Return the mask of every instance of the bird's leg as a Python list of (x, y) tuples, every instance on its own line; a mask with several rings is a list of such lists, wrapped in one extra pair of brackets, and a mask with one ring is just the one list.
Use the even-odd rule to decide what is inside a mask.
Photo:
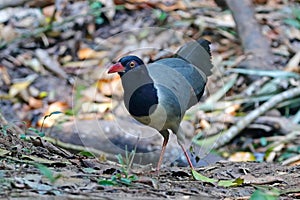
[(160, 132), (163, 137), (164, 137), (164, 141), (163, 142), (161, 151), (159, 159), (157, 166), (157, 167), (156, 171), (159, 172), (162, 162), (163, 158), (166, 148), (169, 138), (169, 134), (168, 130), (165, 130)]
[(186, 150), (185, 149), (184, 145), (182, 145), (182, 144), (178, 142), (181, 147), (188, 162), (191, 168), (191, 170), (194, 170), (193, 164), (192, 163)]
[(183, 131), (181, 127), (179, 127), (179, 128), (176, 135), (177, 135), (177, 141), (180, 146), (182, 149), (189, 165), (190, 165), (191, 170), (194, 170), (194, 168), (190, 158), (185, 148), (185, 136)]

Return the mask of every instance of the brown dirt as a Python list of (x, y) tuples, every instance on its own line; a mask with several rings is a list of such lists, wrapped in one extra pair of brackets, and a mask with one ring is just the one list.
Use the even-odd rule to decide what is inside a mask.
[[(158, 176), (149, 166), (134, 165), (130, 173), (136, 176), (137, 180), (127, 185), (121, 183), (114, 186), (105, 186), (98, 184), (98, 180), (111, 179), (113, 175), (122, 174), (120, 164), (109, 161), (102, 161), (98, 158), (90, 158), (82, 156), (76, 156), (64, 150), (58, 148), (39, 138), (33, 138), (29, 141), (21, 139), (9, 130), (2, 129), (0, 146), (1, 150), (0, 155), (1, 162), (0, 167), (0, 194), (2, 198), (19, 199), (31, 199), (35, 197), (43, 198), (47, 199), (54, 196), (75, 199), (133, 199), (137, 198), (154, 199), (168, 198), (175, 199), (189, 198), (214, 199), (248, 199), (258, 186), (261, 188), (266, 187), (270, 190), (278, 189), (280, 192), (280, 199), (290, 199), (299, 197), (300, 174), (299, 173), (300, 166), (289, 167), (268, 163), (246, 162), (235, 163), (231, 162), (220, 162), (214, 165), (201, 168), (197, 168), (197, 171), (208, 177), (220, 180), (226, 180), (240, 178), (245, 181), (242, 185), (234, 187), (223, 187), (213, 184), (193, 180), (189, 168), (168, 167), (164, 167)], [(60, 175), (55, 182), (51, 183), (50, 179), (43, 175), (36, 165), (37, 161), (47, 166), (53, 173), (53, 177)]]

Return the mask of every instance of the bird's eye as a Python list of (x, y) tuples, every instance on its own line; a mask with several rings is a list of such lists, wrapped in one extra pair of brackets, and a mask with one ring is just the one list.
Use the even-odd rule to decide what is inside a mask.
[(131, 61), (133, 62), (129, 62), (131, 63), (129, 64), (131, 68), (135, 67), (135, 62)]

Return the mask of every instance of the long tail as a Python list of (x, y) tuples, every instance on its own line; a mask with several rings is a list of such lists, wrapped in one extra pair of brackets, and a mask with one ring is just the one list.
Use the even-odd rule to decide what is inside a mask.
[(194, 65), (208, 76), (212, 74), (211, 70), (213, 66), (211, 62), (211, 54), (209, 44), (210, 46), (210, 42), (204, 39), (200, 39), (197, 41), (192, 41), (187, 43), (178, 50), (177, 55), (179, 57), (185, 60)]

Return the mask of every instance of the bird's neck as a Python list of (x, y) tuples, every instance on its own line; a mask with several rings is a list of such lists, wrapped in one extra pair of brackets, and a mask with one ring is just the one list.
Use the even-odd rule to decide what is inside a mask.
[(122, 84), (124, 89), (127, 92), (131, 92), (135, 90), (136, 88), (149, 83), (153, 83), (153, 81), (149, 74), (149, 73), (146, 66), (144, 65), (142, 66), (138, 66), (140, 67), (131, 70), (121, 75)]
[(124, 90), (124, 102), (127, 109), (131, 115), (136, 116), (148, 116), (153, 110), (158, 103), (157, 89), (155, 88), (153, 80), (150, 76), (146, 66), (142, 66), (136, 69), (131, 70), (126, 73), (121, 77)]

